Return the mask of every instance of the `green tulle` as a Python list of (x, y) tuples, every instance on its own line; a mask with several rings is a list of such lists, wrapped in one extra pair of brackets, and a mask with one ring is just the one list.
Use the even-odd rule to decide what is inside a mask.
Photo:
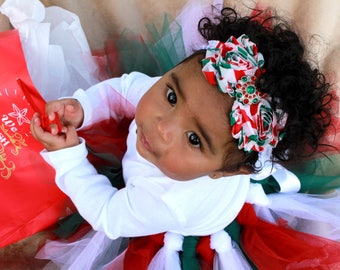
[(181, 26), (177, 22), (172, 20), (172, 24), (168, 14), (164, 14), (164, 18), (161, 30), (157, 29), (156, 25), (151, 23), (146, 25), (146, 29), (147, 28), (151, 37), (148, 46), (150, 50), (154, 56), (157, 60), (159, 68), (160, 75), (165, 73), (171, 69), (181, 61), (185, 58), (185, 50)]
[(105, 50), (108, 64), (108, 72), (110, 77), (119, 76), (124, 73), (129, 73), (133, 71), (139, 71), (151, 76), (160, 76), (162, 75), (171, 69), (185, 58), (185, 50), (181, 26), (166, 13), (161, 16), (163, 16), (161, 26), (159, 27), (154, 23), (147, 23), (145, 26), (149, 35), (145, 37), (128, 29), (126, 29), (118, 36), (113, 37), (107, 41)]
[(324, 193), (336, 188), (340, 188), (340, 154), (329, 154), (329, 155), (319, 158), (304, 162), (300, 164), (295, 165), (292, 170), (298, 177), (301, 183), (301, 188), (300, 192), (309, 193)]
[[(321, 157), (312, 159), (306, 161), (298, 162), (288, 167), (292, 172), (296, 174), (300, 181), (301, 185), (300, 192), (305, 193), (321, 194), (340, 187), (340, 154), (335, 153), (325, 153), (325, 155)], [(271, 183), (272, 187), (276, 185)]]
[[(303, 193), (322, 194), (328, 192), (332, 190), (340, 187), (340, 154), (329, 154), (322, 157), (313, 159), (306, 161), (297, 163), (288, 167), (299, 179), (301, 184), (301, 187), (299, 192)], [(267, 178), (260, 181), (252, 181), (252, 182), (261, 184), (266, 194), (279, 192), (281, 190), (279, 185), (272, 176)]]
[(125, 29), (119, 37), (115, 37), (107, 42), (107, 44), (115, 44), (112, 46), (108, 46), (107, 50), (107, 54), (109, 66), (109, 70), (108, 72), (110, 77), (115, 77), (119, 76), (124, 73), (129, 73), (133, 71), (137, 71), (142, 72), (150, 76), (156, 76), (160, 75), (160, 70), (159, 70), (157, 61), (154, 57), (149, 48), (142, 37), (132, 32), (127, 29)]
[(85, 219), (77, 212), (76, 212), (62, 219), (57, 223), (57, 227), (53, 232), (57, 237), (62, 239), (66, 239), (73, 235), (80, 227), (85, 221)]

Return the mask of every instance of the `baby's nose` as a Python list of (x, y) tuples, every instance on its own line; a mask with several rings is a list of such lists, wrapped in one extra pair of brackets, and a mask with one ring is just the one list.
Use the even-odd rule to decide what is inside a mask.
[(162, 118), (164, 119), (159, 119), (157, 123), (157, 130), (161, 139), (164, 143), (169, 144), (171, 141), (176, 131), (176, 121), (173, 119), (166, 119)]

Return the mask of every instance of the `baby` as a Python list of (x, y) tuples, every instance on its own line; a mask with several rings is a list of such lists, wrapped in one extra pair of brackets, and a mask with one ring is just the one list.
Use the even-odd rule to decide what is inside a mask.
[[(321, 73), (312, 69), (304, 57), (304, 49), (297, 35), (283, 24), (279, 23), (269, 27), (250, 17), (238, 17), (233, 9), (222, 9), (222, 15), (217, 24), (206, 18), (202, 19), (199, 25), (200, 32), (209, 41), (206, 49), (197, 51), (161, 77), (151, 78), (144, 74), (136, 72), (102, 82), (85, 91), (79, 88), (72, 97), (49, 102), (46, 107), (46, 112), (52, 121), (58, 113), (63, 126), (61, 130), (51, 125), (51, 132), (44, 130), (36, 113), (31, 122), (31, 132), (44, 146), (43, 157), (56, 171), (56, 183), (72, 200), (81, 214), (96, 230), (104, 232), (109, 238), (140, 236), (166, 232), (172, 232), (182, 235), (210, 235), (223, 229), (234, 220), (247, 198), (251, 178), (262, 179), (278, 171), (284, 172), (276, 175), (279, 181), (295, 181), (285, 169), (272, 162), (292, 160), (305, 152), (307, 147), (315, 151), (330, 121), (330, 109), (326, 101), (330, 96), (327, 91), (329, 87)], [(84, 139), (78, 137), (77, 129), (87, 128), (96, 123), (112, 118), (118, 121), (125, 116), (131, 116), (126, 109), (130, 103), (136, 108), (127, 139), (127, 151), (123, 159), (123, 174), (126, 187), (119, 190), (113, 187), (105, 176), (99, 174), (87, 159), (87, 152)]]

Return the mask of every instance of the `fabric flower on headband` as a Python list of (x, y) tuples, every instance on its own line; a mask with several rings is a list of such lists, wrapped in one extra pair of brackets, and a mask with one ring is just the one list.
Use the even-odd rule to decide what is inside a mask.
[(202, 70), (209, 83), (216, 85), (221, 92), (226, 93), (235, 99), (230, 115), (231, 130), (233, 138), (238, 139), (238, 148), (248, 152), (262, 152), (267, 147), (275, 147), (283, 137), (282, 131), (287, 121), (287, 115), (278, 109), (273, 111), (270, 104), (271, 98), (266, 94), (262, 93), (256, 89), (255, 82), (260, 73), (264, 63), (263, 55), (259, 53), (256, 44), (250, 41), (247, 36), (244, 34), (237, 38), (232, 36), (224, 43), (217, 41), (209, 41), (206, 56), (202, 61), (203, 66)]

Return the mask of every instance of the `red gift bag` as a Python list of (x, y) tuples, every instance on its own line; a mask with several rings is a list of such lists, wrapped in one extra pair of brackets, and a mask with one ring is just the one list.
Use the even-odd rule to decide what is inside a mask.
[[(44, 148), (30, 133), (30, 120), (34, 112), (31, 102), (40, 95), (34, 87), (27, 69), (18, 32), (14, 30), (0, 33), (0, 111), (1, 115), (0, 130), (0, 248), (27, 237), (56, 223), (58, 219), (70, 213), (73, 206), (67, 197), (59, 190), (54, 181), (55, 172), (41, 157), (39, 152)], [(25, 83), (32, 94), (30, 100), (25, 96), (18, 84), (17, 79)]]

